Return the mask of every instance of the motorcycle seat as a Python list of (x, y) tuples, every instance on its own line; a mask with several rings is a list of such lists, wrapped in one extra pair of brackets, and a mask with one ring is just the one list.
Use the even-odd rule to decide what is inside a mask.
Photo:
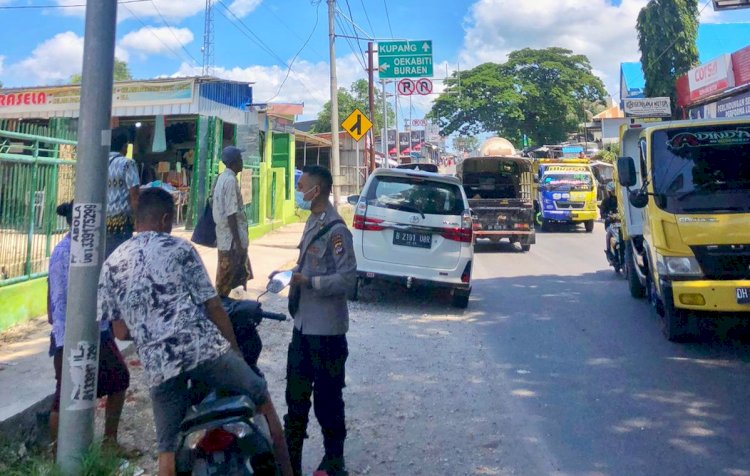
[(190, 407), (180, 426), (181, 430), (185, 431), (192, 427), (206, 423), (210, 421), (231, 417), (245, 417), (249, 419), (253, 417), (255, 413), (255, 406), (251, 399), (244, 395), (239, 395), (213, 399), (209, 397), (198, 405)]

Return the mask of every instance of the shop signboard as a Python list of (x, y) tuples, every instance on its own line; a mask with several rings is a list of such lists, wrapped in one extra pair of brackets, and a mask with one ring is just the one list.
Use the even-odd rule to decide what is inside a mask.
[(396, 140), (396, 133), (397, 135), (396, 129), (389, 129), (387, 132), (387, 147), (389, 151), (397, 147)]
[(697, 101), (728, 89), (734, 87), (735, 81), (732, 65), (731, 55), (724, 54), (709, 62), (699, 66), (689, 71), (688, 76), (690, 91), (690, 100)]
[[(194, 98), (194, 83), (192, 79), (176, 81), (152, 81), (117, 83), (113, 87), (112, 107), (132, 107), (158, 105), (192, 103)], [(78, 110), (80, 103), (80, 85), (55, 87), (20, 89), (6, 89), (0, 96), (0, 113), (4, 114), (17, 112), (21, 113), (33, 111), (49, 112)]]
[(671, 117), (671, 99), (668, 97), (657, 97), (655, 98), (625, 99), (623, 102), (624, 104), (624, 112), (627, 117)]
[(746, 92), (746, 93), (721, 100), (716, 103), (716, 117), (721, 118), (729, 118), (750, 116), (750, 92)]
[(399, 144), (398, 148), (399, 152), (409, 148), (411, 147), (411, 137), (410, 132), (401, 132), (397, 135), (399, 135)]
[(732, 62), (735, 78), (735, 86), (738, 87), (743, 85), (750, 84), (750, 46), (747, 47), (736, 52), (732, 55)]
[(413, 148), (419, 144), (421, 144), (426, 141), (425, 140), (425, 131), (423, 130), (412, 130), (411, 133), (411, 145), (410, 143), (411, 148)]

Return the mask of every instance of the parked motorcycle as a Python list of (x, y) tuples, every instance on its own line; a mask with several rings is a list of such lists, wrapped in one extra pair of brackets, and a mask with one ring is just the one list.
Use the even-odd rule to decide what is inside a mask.
[(621, 222), (619, 217), (615, 214), (610, 214), (607, 219), (608, 224), (606, 231), (606, 239), (609, 244), (609, 251), (605, 250), (605, 254), (607, 257), (609, 264), (614, 268), (615, 272), (619, 274), (624, 268), (624, 249), (621, 228)]
[[(200, 476), (216, 475), (237, 476), (279, 476), (280, 472), (277, 466), (267, 422), (263, 416), (256, 416), (254, 403), (245, 395), (230, 394), (220, 389), (210, 389), (190, 381), (190, 397), (192, 404), (181, 424), (177, 454), (177, 474)], [(262, 375), (257, 365), (262, 348), (262, 342), (256, 328), (263, 319), (286, 321), (286, 315), (264, 311), (258, 301), (223, 298), (222, 302), (232, 323), (238, 344), (245, 360), (252, 369)], [(274, 288), (269, 291), (278, 292)]]

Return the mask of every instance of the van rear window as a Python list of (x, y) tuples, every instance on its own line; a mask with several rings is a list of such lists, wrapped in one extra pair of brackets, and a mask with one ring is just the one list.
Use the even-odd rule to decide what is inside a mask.
[(373, 206), (434, 215), (461, 215), (465, 208), (460, 188), (456, 185), (432, 181), (418, 177), (397, 177), (381, 176), (374, 178), (367, 192), (366, 200), (369, 206)]

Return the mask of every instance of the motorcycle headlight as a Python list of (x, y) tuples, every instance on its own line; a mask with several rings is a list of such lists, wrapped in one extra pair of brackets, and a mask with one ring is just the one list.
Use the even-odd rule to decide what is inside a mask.
[(681, 257), (663, 256), (657, 253), (657, 273), (670, 276), (702, 276), (702, 271), (698, 262), (694, 257)]

